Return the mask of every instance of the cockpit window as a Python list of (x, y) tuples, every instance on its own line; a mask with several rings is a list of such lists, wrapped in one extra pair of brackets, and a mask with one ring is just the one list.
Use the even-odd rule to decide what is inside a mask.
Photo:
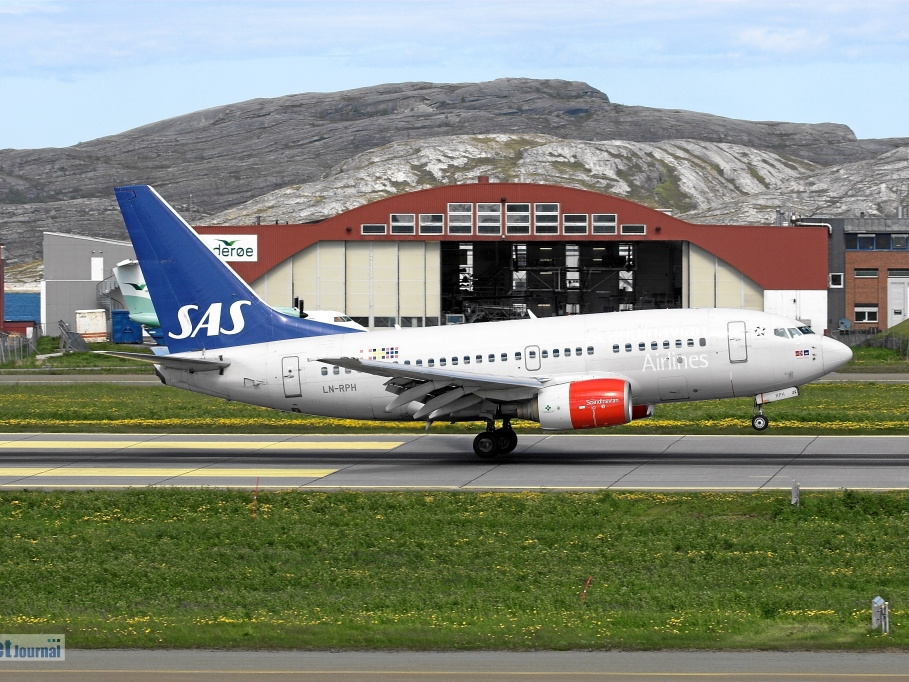
[(785, 338), (789, 338), (789, 334), (785, 328), (775, 328), (774, 331), (774, 335), (780, 337)]
[(814, 334), (813, 330), (810, 327), (806, 326), (802, 326), (804, 327), (799, 327), (799, 331), (803, 334)]
[(798, 336), (802, 335), (802, 332), (798, 330), (800, 329), (794, 328), (789, 328), (788, 330), (791, 336), (794, 338)]

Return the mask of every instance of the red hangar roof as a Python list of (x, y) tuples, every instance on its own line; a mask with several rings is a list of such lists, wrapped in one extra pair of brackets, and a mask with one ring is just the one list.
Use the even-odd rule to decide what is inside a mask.
[[(258, 261), (232, 263), (232, 267), (247, 281), (252, 282), (294, 254), (320, 241), (454, 241), (461, 242), (502, 241), (531, 242), (536, 241), (605, 242), (689, 241), (723, 260), (767, 290), (819, 290), (828, 288), (828, 231), (826, 227), (782, 226), (708, 225), (690, 223), (624, 199), (587, 190), (544, 184), (518, 183), (489, 183), (482, 177), (478, 183), (443, 186), (387, 197), (315, 223), (232, 226), (197, 226), (199, 234), (258, 234)], [(460, 209), (467, 224), (457, 224), (452, 218)], [(555, 212), (547, 219), (546, 210)]]

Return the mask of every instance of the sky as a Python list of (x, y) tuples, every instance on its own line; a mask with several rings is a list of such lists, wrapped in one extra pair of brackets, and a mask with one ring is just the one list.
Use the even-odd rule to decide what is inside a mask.
[(847, 124), (859, 138), (909, 137), (909, 2), (898, 0), (129, 0), (0, 0), (0, 148), (64, 147), (191, 112), (250, 99), (308, 92), (331, 92), (381, 84), (415, 81), (464, 84), (504, 77), (553, 78), (586, 82), (619, 104), (691, 110), (740, 119)]

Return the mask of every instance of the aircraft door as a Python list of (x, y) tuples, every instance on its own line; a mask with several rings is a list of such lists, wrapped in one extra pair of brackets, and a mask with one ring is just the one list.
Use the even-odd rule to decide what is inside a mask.
[(527, 370), (532, 371), (538, 371), (541, 367), (540, 350), (538, 346), (529, 346), (525, 348), (525, 365)]
[(728, 331), (728, 346), (730, 363), (742, 363), (747, 362), (748, 358), (746, 336), (746, 326), (744, 321), (733, 321), (728, 323), (727, 327)]
[(285, 397), (289, 398), (302, 397), (299, 361), (298, 356), (289, 356), (282, 358), (282, 374)]

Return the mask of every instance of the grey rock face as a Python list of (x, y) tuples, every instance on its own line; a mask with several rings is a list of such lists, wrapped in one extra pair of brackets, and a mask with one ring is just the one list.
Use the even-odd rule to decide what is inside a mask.
[[(112, 186), (135, 183), (152, 184), (193, 222), (212, 222), (208, 217), (285, 187), (305, 185), (344, 171), (344, 162), (366, 152), (406, 140), (504, 134), (524, 136), (543, 135), (565, 141), (623, 141), (654, 144), (674, 140), (694, 140), (721, 145), (752, 149), (749, 159), (762, 152), (800, 169), (806, 162), (820, 166), (866, 161), (904, 145), (908, 140), (858, 140), (845, 125), (739, 121), (695, 112), (626, 106), (612, 103), (605, 94), (584, 83), (555, 80), (505, 79), (475, 84), (401, 83), (334, 93), (309, 93), (269, 99), (258, 99), (192, 113), (64, 149), (0, 150), (0, 238), (6, 245), (10, 263), (40, 259), (41, 232), (48, 230), (122, 238), (124, 231), (113, 202)], [(654, 149), (650, 167), (639, 156), (625, 181), (633, 199), (647, 198), (652, 187), (670, 188), (665, 179), (674, 153)], [(528, 155), (521, 165), (522, 177), (544, 177), (545, 159), (577, 153), (551, 146)], [(380, 172), (371, 184), (364, 179), (362, 202), (389, 185)], [(604, 178), (603, 184), (589, 179), (587, 186), (618, 192), (623, 184)], [(701, 199), (676, 197), (670, 203), (689, 209), (699, 209)], [(479, 173), (465, 161), (464, 173), (472, 177)], [(768, 168), (756, 174), (768, 181), (774, 173)], [(614, 163), (621, 164), (621, 153), (614, 151)], [(578, 179), (585, 162), (578, 158)], [(727, 180), (717, 179), (715, 186), (727, 186)]]

